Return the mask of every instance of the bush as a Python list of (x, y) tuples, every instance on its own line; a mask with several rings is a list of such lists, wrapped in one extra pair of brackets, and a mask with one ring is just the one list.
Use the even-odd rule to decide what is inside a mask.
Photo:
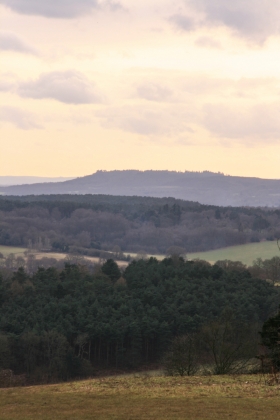
[(199, 341), (197, 335), (193, 335), (187, 334), (187, 335), (176, 337), (172, 343), (171, 347), (169, 351), (165, 356), (163, 361), (164, 369), (166, 374), (172, 376), (178, 375), (182, 376), (186, 375), (188, 376), (193, 375), (197, 372), (199, 365)]

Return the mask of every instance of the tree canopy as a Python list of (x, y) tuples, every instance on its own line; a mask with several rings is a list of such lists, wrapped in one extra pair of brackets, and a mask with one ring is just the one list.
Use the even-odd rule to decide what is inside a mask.
[(116, 280), (119, 275), (115, 263), (109, 260), (92, 275), (82, 266), (67, 264), (64, 269), (60, 270), (54, 268), (40, 269), (33, 275), (27, 275), (23, 269), (19, 269), (10, 280), (0, 280), (0, 367), (8, 367), (19, 373), (26, 372), (32, 376), (53, 378), (56, 374), (60, 379), (91, 372), (92, 366), (96, 369), (103, 366), (132, 367), (142, 363), (158, 362), (174, 337), (193, 333), (205, 325), (221, 316), (223, 310), (228, 307), (241, 323), (263, 323), (279, 305), (279, 294), (276, 288), (264, 281), (252, 278), (248, 270), (227, 270), (217, 265), (212, 266), (204, 262), (186, 262), (181, 258), (167, 258), (160, 262), (154, 258), (132, 262), (122, 274), (121, 279)]

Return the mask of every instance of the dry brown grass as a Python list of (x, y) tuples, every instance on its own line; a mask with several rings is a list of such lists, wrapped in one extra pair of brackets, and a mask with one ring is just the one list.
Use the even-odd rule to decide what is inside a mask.
[[(59, 261), (71, 256), (71, 254), (62, 253), (46, 252), (42, 252), (36, 251), (31, 253), (37, 258), (35, 259), (40, 259), (45, 257), (52, 258), (53, 258)], [(95, 257), (85, 256), (81, 255), (80, 257), (95, 264), (100, 262), (100, 258), (99, 257)], [(116, 263), (121, 267), (126, 267), (128, 264), (128, 262), (119, 260), (116, 260)]]
[(170, 378), (161, 376), (154, 377), (140, 376), (134, 376), (105, 378), (55, 385), (7, 389), (0, 390), (0, 420), (47, 420), (132, 419), (151, 419), (155, 420), (164, 419), (177, 420), (184, 419), (258, 419), (275, 420), (279, 418), (280, 408), (280, 386), (267, 386), (264, 378), (258, 375), (230, 377), (226, 376)]
[[(9, 246), (4, 246), (0, 245), (0, 253), (1, 253), (6, 257), (11, 254), (13, 254), (17, 257), (18, 256), (22, 257), (26, 259), (27, 258), (25, 254), (24, 253), (29, 250), (26, 248), (15, 247)], [(31, 250), (31, 252), (35, 257), (36, 259), (40, 259), (45, 257), (52, 258), (53, 258), (59, 261), (64, 259), (70, 256), (71, 258), (71, 254), (64, 253), (48, 252), (42, 252), (35, 250)], [(80, 256), (89, 261), (93, 263), (99, 263), (100, 261), (100, 257)], [(128, 264), (128, 262), (126, 261), (116, 260), (117, 264), (121, 267), (125, 268)]]

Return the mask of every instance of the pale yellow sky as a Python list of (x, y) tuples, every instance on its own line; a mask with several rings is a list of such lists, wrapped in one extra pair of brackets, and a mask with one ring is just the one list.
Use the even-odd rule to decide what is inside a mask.
[(0, 67), (0, 175), (75, 176), (90, 174), (98, 170), (127, 169), (212, 170), (234, 175), (280, 178), (280, 6), (275, 0), (237, 0), (233, 3), (222, 0), (159, 0), (149, 1), (123, 0), (119, 2), (88, 0), (0, 0), (0, 46), (1, 50)]

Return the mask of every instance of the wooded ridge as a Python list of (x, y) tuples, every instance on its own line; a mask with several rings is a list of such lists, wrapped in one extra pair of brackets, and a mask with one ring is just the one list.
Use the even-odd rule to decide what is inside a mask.
[(199, 172), (151, 171), (125, 170), (123, 171), (98, 171), (94, 174), (62, 182), (40, 183), (27, 185), (0, 187), (0, 194), (8, 195), (73, 194), (100, 194), (159, 197), (171, 197), (208, 204), (224, 206), (259, 206), (280, 207), (280, 180), (232, 176), (207, 171)]

